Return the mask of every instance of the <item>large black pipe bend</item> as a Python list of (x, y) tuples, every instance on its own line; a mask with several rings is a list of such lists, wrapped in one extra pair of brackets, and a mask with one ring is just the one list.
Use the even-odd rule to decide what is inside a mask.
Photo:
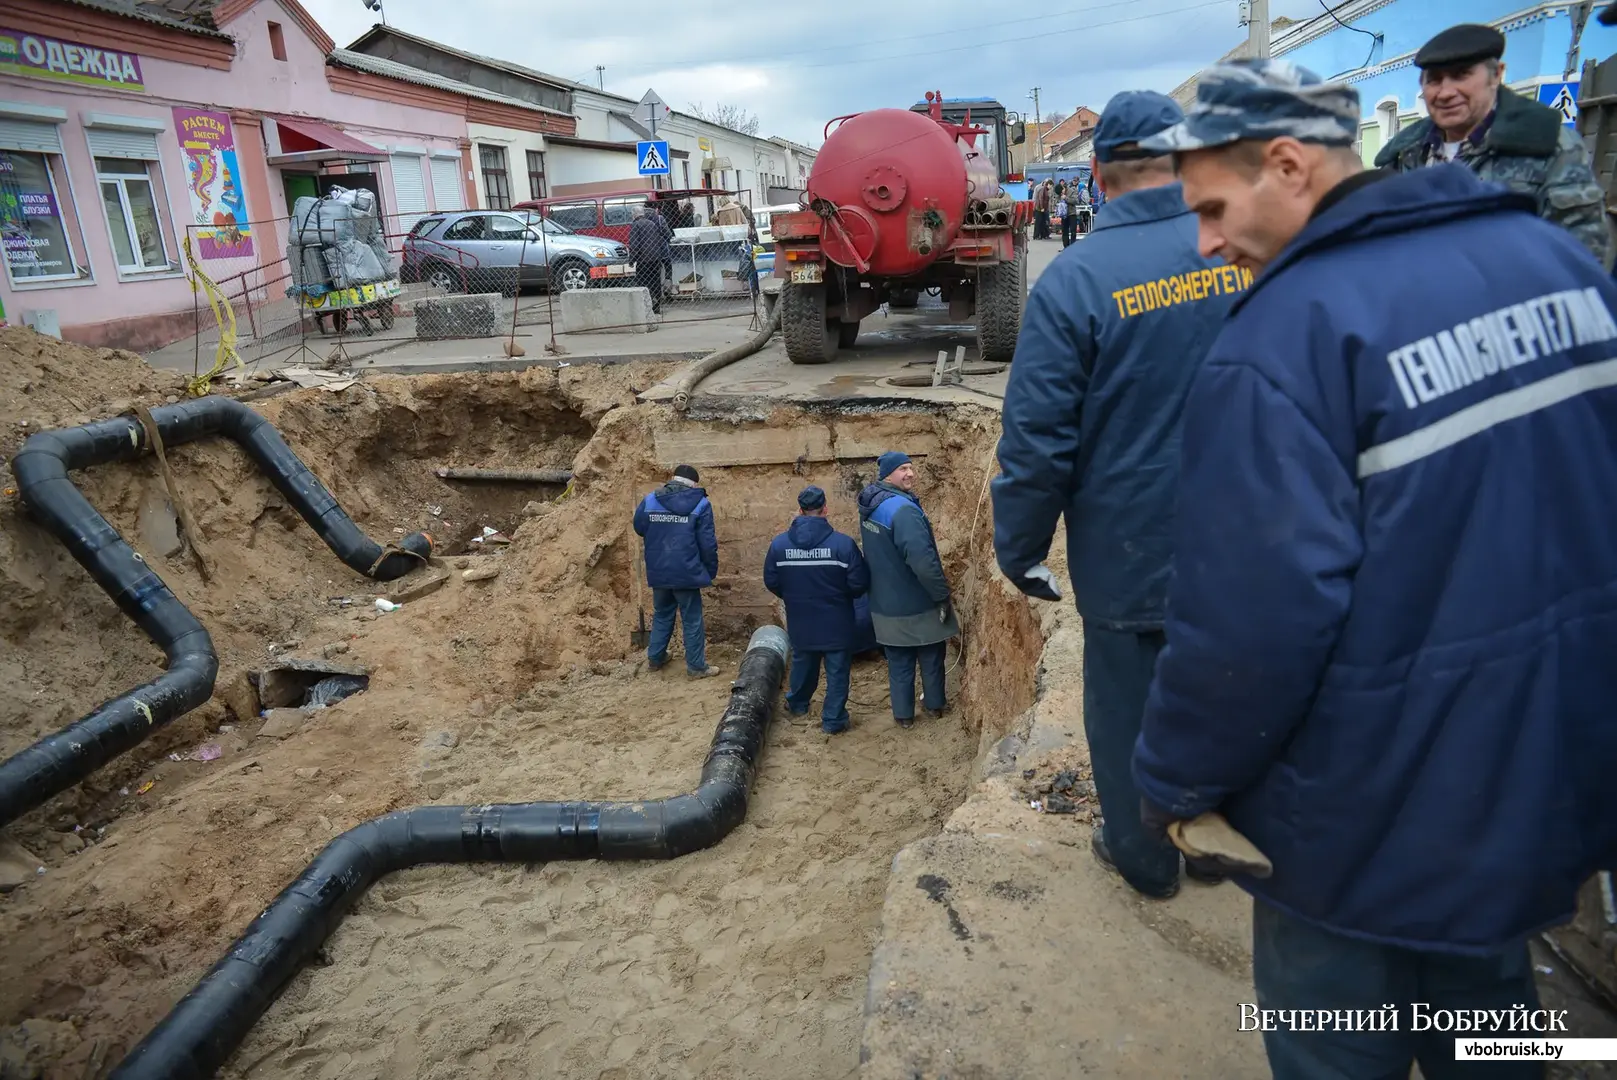
[[(98, 706), (92, 713), (0, 763), (0, 828), (74, 784), (145, 739), (152, 731), (209, 700), (219, 665), (210, 637), (200, 623), (73, 484), (69, 471), (141, 457), (152, 450), (143, 426), (131, 416), (32, 435), (11, 462), (22, 501), (40, 523), (59, 540), (109, 596), (167, 655), (166, 671), (155, 680)], [(212, 396), (152, 410), (151, 416), (165, 447), (213, 435), (227, 436), (241, 446), (324, 541), (348, 566), (382, 581), (400, 577), (431, 553), (431, 537), (412, 533), (391, 552), (368, 538), (264, 418), (234, 399)]]
[(791, 651), (784, 630), (769, 625), (753, 633), (694, 793), (640, 802), (555, 802), (470, 806), (428, 806), (391, 813), (360, 824), (330, 842), (302, 874), (272, 901), (218, 962), (121, 1063), (109, 1080), (198, 1080), (214, 1076), (297, 971), (310, 960), (358, 898), (384, 874), (429, 863), (490, 862), (541, 862), (566, 859), (669, 859), (715, 845), (745, 818), (749, 790)]

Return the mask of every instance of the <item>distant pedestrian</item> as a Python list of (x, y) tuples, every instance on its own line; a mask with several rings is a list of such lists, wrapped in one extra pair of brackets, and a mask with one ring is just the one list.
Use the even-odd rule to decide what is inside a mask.
[(851, 537), (836, 531), (828, 520), (825, 491), (816, 486), (808, 486), (798, 496), (799, 513), (786, 532), (774, 538), (766, 556), (763, 573), (766, 588), (785, 602), (787, 628), (792, 647), (790, 689), (785, 702), (792, 715), (806, 715), (824, 663), (826, 691), (821, 714), (821, 729), (826, 734), (839, 734), (849, 727), (847, 704), (852, 656), (860, 644), (855, 603), (869, 589), (869, 573), (859, 547)]
[(1050, 239), (1050, 214), (1051, 192), (1048, 181), (1042, 181), (1035, 186), (1033, 199), (1034, 207), (1034, 239)]
[(665, 486), (647, 495), (638, 506), (633, 519), (634, 531), (644, 539), (644, 555), (647, 583), (653, 592), (654, 619), (647, 655), (649, 668), (654, 671), (664, 667), (677, 615), (682, 628), (686, 667), (691, 678), (717, 675), (719, 670), (706, 664), (702, 589), (711, 586), (718, 572), (718, 551), (712, 507), (695, 468), (681, 463)]
[(653, 313), (660, 313), (664, 290), (663, 279), (665, 265), (671, 258), (671, 246), (666, 226), (660, 215), (649, 213), (643, 205), (634, 208), (628, 246), (637, 284), (649, 291)]
[(1376, 156), (1375, 165), (1397, 173), (1452, 162), (1468, 167), (1483, 180), (1500, 184), (1533, 198), (1539, 215), (1567, 229), (1605, 265), (1611, 263), (1612, 239), (1607, 220), (1604, 194), (1590, 164), (1581, 135), (1565, 124), (1562, 114), (1503, 86), (1506, 36), (1492, 26), (1464, 24), (1448, 28), (1430, 39), (1414, 56), (1428, 115), (1400, 131)]
[(1082, 200), (1078, 183), (1075, 181), (1067, 187), (1063, 203), (1063, 217), (1062, 221), (1063, 247), (1069, 247), (1075, 242)]
[(903, 727), (912, 727), (915, 716), (915, 682), (917, 663), (921, 670), (924, 706), (935, 719), (941, 717), (947, 707), (945, 676), (946, 642), (960, 632), (931, 525), (915, 495), (916, 471), (907, 454), (891, 450), (878, 458), (878, 481), (865, 487), (859, 497), (862, 542), (870, 574), (870, 609), (876, 635), (888, 658), (890, 702), (895, 720)]

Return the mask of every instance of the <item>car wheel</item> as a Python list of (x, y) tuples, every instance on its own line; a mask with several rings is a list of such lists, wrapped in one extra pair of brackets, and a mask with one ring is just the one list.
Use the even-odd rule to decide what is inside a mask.
[(425, 271), (424, 280), (432, 287), (441, 292), (453, 292), (458, 291), (461, 283), (458, 275), (449, 267), (443, 264), (433, 264)]
[(554, 270), (554, 275), (557, 291), (575, 291), (590, 288), (591, 280), (588, 269), (583, 263), (569, 260), (558, 263)]

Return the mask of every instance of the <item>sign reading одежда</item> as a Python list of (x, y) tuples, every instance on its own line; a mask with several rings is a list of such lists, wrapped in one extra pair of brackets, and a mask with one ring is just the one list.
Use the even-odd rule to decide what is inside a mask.
[(0, 26), (0, 75), (24, 76), (60, 80), (87, 85), (112, 87), (140, 91), (145, 90), (139, 58), (136, 54), (62, 40)]

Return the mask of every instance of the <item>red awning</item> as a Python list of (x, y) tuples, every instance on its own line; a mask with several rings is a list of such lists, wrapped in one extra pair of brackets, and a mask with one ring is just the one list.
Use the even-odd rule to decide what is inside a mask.
[(385, 161), (388, 157), (386, 152), (317, 120), (275, 116), (274, 119), (279, 135), (281, 153), (269, 159), (271, 165), (305, 162), (340, 161)]

